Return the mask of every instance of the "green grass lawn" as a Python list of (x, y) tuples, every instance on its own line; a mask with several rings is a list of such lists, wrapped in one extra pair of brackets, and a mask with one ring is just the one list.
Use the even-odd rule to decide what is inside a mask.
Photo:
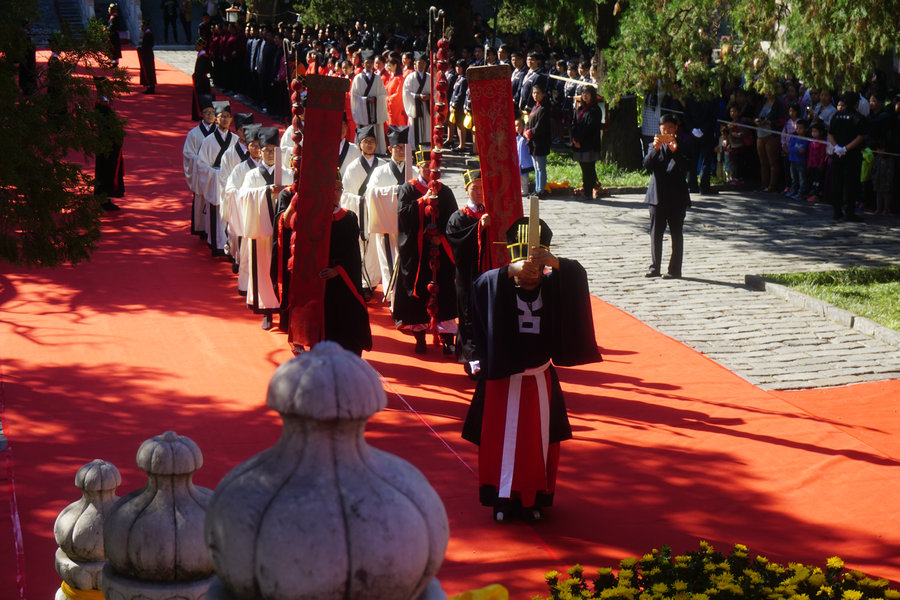
[[(598, 162), (596, 166), (598, 180), (603, 187), (645, 187), (649, 181), (649, 175), (643, 171), (628, 171), (620, 169), (615, 165)], [(547, 161), (548, 181), (560, 182), (568, 181), (570, 188), (582, 187), (582, 176), (580, 167), (568, 153), (561, 154), (551, 150)]]
[(765, 278), (787, 286), (893, 329), (900, 330), (900, 267), (865, 268), (861, 267), (854, 267), (845, 271), (834, 271), (807, 273), (781, 274), (766, 274)]

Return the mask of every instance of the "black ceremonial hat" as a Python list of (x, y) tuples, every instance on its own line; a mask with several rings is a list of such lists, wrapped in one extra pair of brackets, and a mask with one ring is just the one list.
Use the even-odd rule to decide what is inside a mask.
[(418, 150), (415, 153), (415, 160), (417, 165), (430, 162), (430, 156), (431, 152), (430, 148), (420, 146)]
[(400, 144), (406, 144), (408, 141), (408, 134), (409, 126), (404, 126), (388, 125), (388, 146), (394, 146)]
[(217, 115), (227, 111), (227, 112), (231, 113), (231, 106), (229, 101), (214, 101), (212, 104), (216, 114)]
[[(515, 262), (527, 259), (529, 251), (528, 242), (528, 233), (529, 217), (521, 217), (514, 222), (506, 232), (506, 240), (511, 262)], [(543, 220), (539, 220), (540, 228), (540, 239), (539, 243), (541, 247), (549, 250), (553, 233)]]
[(234, 115), (234, 125), (236, 130), (238, 130), (244, 126), (254, 123), (254, 117), (253, 113), (238, 113)]
[(463, 174), (464, 186), (467, 189), (472, 182), (481, 178), (482, 176), (480, 166), (480, 161), (476, 160), (467, 161), (466, 168)]
[(245, 144), (248, 144), (254, 140), (258, 139), (259, 130), (263, 127), (259, 124), (246, 124), (241, 128), (243, 129)]
[(361, 142), (364, 138), (369, 137), (376, 138), (376, 133), (375, 126), (369, 125), (361, 125), (357, 127), (356, 135), (356, 139), (357, 143)]
[(278, 127), (261, 127), (257, 133), (261, 148), (269, 145), (280, 146), (280, 139)]
[(215, 100), (215, 96), (211, 94), (200, 94), (198, 97), (198, 103), (200, 112), (207, 108), (212, 108)]

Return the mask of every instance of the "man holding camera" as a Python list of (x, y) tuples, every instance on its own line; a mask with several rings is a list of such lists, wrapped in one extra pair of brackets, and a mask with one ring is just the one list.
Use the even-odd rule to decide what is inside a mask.
[(660, 119), (659, 134), (654, 137), (653, 143), (643, 161), (643, 166), (650, 171), (651, 176), (645, 199), (650, 211), (651, 263), (645, 277), (659, 277), (664, 233), (668, 226), (672, 242), (672, 252), (667, 272), (662, 278), (677, 279), (681, 277), (683, 253), (683, 226), (686, 210), (691, 204), (686, 175), (689, 162), (684, 150), (680, 148), (676, 137), (678, 126), (675, 117), (671, 114), (665, 114)]

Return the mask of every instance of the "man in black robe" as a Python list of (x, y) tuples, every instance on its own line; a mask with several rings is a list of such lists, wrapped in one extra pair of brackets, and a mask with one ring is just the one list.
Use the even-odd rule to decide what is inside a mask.
[(559, 457), (559, 443), (572, 437), (561, 388), (554, 366), (574, 366), (602, 360), (595, 339), (586, 272), (577, 261), (554, 256), (549, 250), (552, 233), (544, 222), (540, 221), (540, 247), (528, 248), (528, 218), (515, 221), (506, 234), (512, 262), (506, 266), (488, 271), (476, 280), (472, 292), (472, 309), (475, 339), (481, 367), (481, 374), (463, 429), (463, 438), (479, 445), (479, 471), (480, 499), (483, 505), (493, 507), (495, 520), (503, 521), (518, 513), (527, 519), (540, 519), (542, 508), (552, 505)]
[[(336, 342), (345, 349), (360, 355), (363, 350), (372, 350), (372, 341), (370, 323), (365, 301), (362, 295), (361, 278), (362, 262), (358, 247), (359, 226), (356, 214), (339, 206), (343, 190), (339, 171), (335, 187), (329, 250), (329, 266), (319, 272), (319, 277), (326, 280), (324, 300), (324, 339)], [(294, 213), (290, 205), (290, 190), (286, 189), (279, 196), (279, 207), (284, 206), (284, 231), (289, 231), (288, 226)], [(285, 284), (282, 306), (286, 308), (289, 274), (285, 270), (284, 277)], [(287, 265), (289, 250), (283, 264)], [(282, 320), (287, 323), (289, 317), (285, 318), (283, 313)], [(295, 352), (300, 349), (295, 345)], [(289, 232), (285, 237), (290, 238)]]
[(412, 333), (416, 340), (415, 353), (422, 354), (426, 352), (426, 334), (432, 324), (428, 306), (431, 301), (445, 356), (454, 353), (453, 339), (456, 329), (455, 319), (457, 314), (453, 258), (445, 234), (449, 217), (459, 208), (450, 187), (441, 186), (437, 194), (436, 210), (426, 211), (430, 194), (427, 181), (430, 175), (430, 151), (421, 149), (415, 154), (420, 178), (403, 184), (398, 190), (398, 273), (396, 281), (392, 316), (401, 328)]
[(144, 94), (155, 94), (155, 90), (157, 79), (155, 64), (154, 45), (154, 35), (150, 27), (150, 19), (143, 19), (142, 24), (142, 34), (140, 46), (137, 51), (140, 69), (140, 84), (146, 86)]
[(212, 89), (209, 77), (212, 70), (212, 63), (209, 55), (207, 49), (208, 42), (201, 38), (196, 43), (197, 56), (195, 62), (194, 70), (192, 76), (193, 88), (192, 111), (192, 120), (197, 121), (201, 120), (200, 96), (209, 95)]
[(106, 199), (101, 205), (106, 211), (114, 211), (121, 208), (112, 202), (110, 198), (120, 198), (124, 196), (124, 169), (122, 148), (124, 133), (121, 125), (115, 112), (112, 108), (109, 98), (105, 94), (108, 81), (105, 77), (94, 77), (95, 85), (98, 94), (95, 110), (101, 114), (102, 120), (98, 128), (98, 134), (101, 138), (101, 147), (95, 156), (95, 171), (94, 196), (100, 196), (105, 195)]
[(490, 269), (491, 243), (489, 234), (490, 218), (484, 207), (480, 164), (474, 160), (464, 173), (465, 188), (469, 196), (467, 204), (452, 214), (448, 222), (446, 235), (453, 253), (458, 313), (458, 324), (456, 344), (457, 359), (463, 363), (467, 374), (474, 377), (478, 373), (480, 366), (476, 355), (470, 303), (472, 284), (478, 276)]

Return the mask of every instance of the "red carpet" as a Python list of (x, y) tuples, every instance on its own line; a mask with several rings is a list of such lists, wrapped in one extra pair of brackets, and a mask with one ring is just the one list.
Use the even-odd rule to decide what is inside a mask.
[[(442, 496), (451, 522), (451, 541), (440, 577), (449, 594), (496, 582), (509, 588), (516, 599), (543, 592), (542, 573), (579, 562), (592, 569), (667, 543), (679, 552), (706, 538), (724, 550), (737, 541), (774, 560), (822, 563), (827, 556), (841, 555), (851, 567), (900, 582), (900, 454), (899, 381), (804, 392), (776, 393), (761, 391), (725, 369), (599, 300), (594, 301), (596, 330), (606, 361), (590, 368), (560, 369), (576, 439), (563, 445), (556, 504), (537, 525), (492, 523), (489, 510), (476, 502), (476, 448), (460, 439), (461, 424), (472, 390), (468, 379), (434, 350), (423, 357), (411, 355), (411, 339), (397, 334), (383, 309), (371, 310), (375, 350), (364, 357), (384, 376), (391, 403), (369, 424), (368, 441), (416, 464)], [(53, 523), (60, 509), (79, 497), (73, 483), (76, 469), (95, 457), (112, 461), (124, 473), (120, 496), (144, 484), (133, 460), (142, 440), (171, 428), (195, 439), (206, 458), (194, 481), (211, 488), (235, 465), (272, 444), (280, 433), (279, 418), (264, 406), (265, 388), (275, 367), (290, 357), (283, 333), (264, 332), (238, 296), (228, 263), (212, 259), (202, 242), (188, 234), (190, 198), (181, 173), (181, 147), (188, 128), (189, 77), (160, 64), (158, 96), (130, 95), (115, 106), (129, 121), (125, 148), (126, 192), (121, 212), (105, 218), (103, 240), (91, 263), (48, 271), (0, 267), (0, 407), (10, 447), (0, 453), (0, 519), (22, 523), (22, 562), (18, 560), (13, 526), (0, 527), (0, 599), (16, 599), (16, 573), (24, 573), (27, 598), (50, 598), (60, 582), (53, 568)], [(130, 68), (137, 67), (133, 51), (124, 58)]]

